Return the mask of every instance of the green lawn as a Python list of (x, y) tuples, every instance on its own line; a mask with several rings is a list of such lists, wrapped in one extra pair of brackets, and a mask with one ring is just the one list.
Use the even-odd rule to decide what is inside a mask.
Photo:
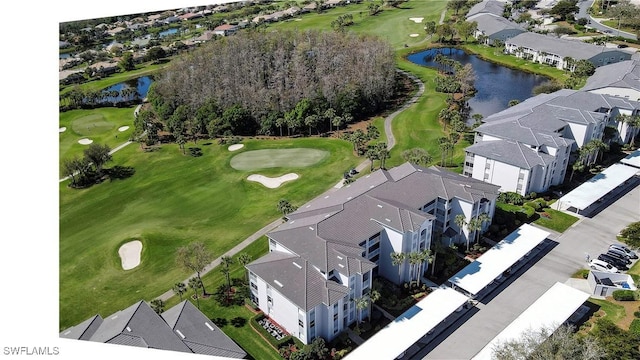
[[(353, 4), (338, 7), (318, 13), (308, 13), (293, 19), (268, 25), (268, 28), (279, 29), (297, 29), (302, 30), (315, 29), (332, 31), (331, 22), (340, 16), (348, 13), (353, 16), (354, 25), (347, 27), (347, 31), (377, 35), (386, 40), (397, 50), (406, 47), (427, 46), (426, 35), (423, 28), (426, 21), (439, 21), (441, 11), (447, 6), (445, 1), (412, 1), (401, 5), (397, 8), (385, 7), (383, 11), (373, 16), (369, 15), (367, 7), (371, 3), (365, 0), (360, 4)], [(425, 18), (420, 24), (408, 18), (421, 18)], [(419, 34), (419, 37), (411, 37), (410, 34)]]
[(622, 319), (626, 314), (624, 307), (620, 306), (621, 305), (614, 304), (606, 300), (603, 300), (591, 298), (587, 301), (597, 305), (606, 313), (603, 318), (611, 321), (614, 323), (616, 323)]
[[(245, 142), (245, 149), (310, 147), (329, 151), (330, 155), (313, 167), (294, 169), (301, 177), (276, 189), (269, 189), (257, 183), (245, 180), (250, 172), (233, 170), (229, 165), (230, 158), (236, 153), (228, 151), (226, 146), (198, 144), (204, 154), (200, 157), (184, 156), (175, 144), (165, 145), (152, 152), (142, 152), (137, 144), (133, 144), (114, 154), (113, 161), (108, 166), (118, 165), (134, 167), (136, 173), (128, 179), (110, 181), (82, 190), (69, 189), (66, 182), (60, 184), (60, 329), (76, 324), (96, 313), (106, 316), (141, 299), (150, 300), (167, 290), (177, 281), (183, 280), (190, 274), (174, 266), (174, 255), (177, 248), (193, 241), (203, 241), (215, 256), (219, 256), (268, 223), (279, 217), (276, 207), (278, 200), (285, 197), (295, 205), (299, 205), (318, 195), (341, 179), (343, 172), (361, 161), (352, 155), (351, 145), (345, 141), (315, 138), (289, 140), (249, 140)], [(142, 264), (134, 270), (122, 271), (117, 253), (118, 246), (132, 239), (139, 239), (143, 243)], [(285, 167), (261, 170), (265, 176), (278, 176), (291, 171)]]
[[(92, 139), (94, 142), (107, 145), (112, 149), (128, 140), (133, 131), (134, 111), (135, 107), (122, 108), (106, 107), (88, 110), (74, 110), (63, 112), (59, 114), (59, 126), (67, 129), (63, 132), (59, 133), (59, 156), (61, 160), (72, 158), (75, 156), (82, 157), (87, 145), (78, 144), (78, 140), (85, 138)], [(122, 126), (129, 126), (128, 130), (121, 132), (118, 130)]]
[(578, 218), (560, 211), (554, 210), (550, 208), (544, 208), (543, 212), (549, 215), (549, 218), (542, 216), (538, 219), (533, 222), (536, 224), (547, 228), (561, 233), (565, 231), (578, 220)]
[[(217, 318), (223, 318), (227, 320), (228, 324), (220, 328), (255, 359), (271, 359), (275, 360), (280, 359), (279, 355), (270, 345), (263, 341), (251, 327), (249, 321), (255, 314), (244, 306), (221, 306), (213, 296), (205, 299), (200, 299), (199, 302), (201, 311), (208, 317), (212, 319)], [(203, 282), (208, 293), (213, 293), (220, 285), (225, 284), (226, 280), (220, 271), (222, 267), (218, 266), (203, 277)], [(245, 248), (243, 252), (249, 254), (253, 259), (257, 259), (268, 252), (268, 241), (266, 237), (262, 237)], [(246, 272), (243, 267), (238, 261), (238, 255), (233, 257), (234, 262), (230, 268), (230, 277), (244, 279)], [(245, 325), (237, 327), (231, 324), (231, 320), (237, 317), (244, 318), (246, 321)], [(177, 304), (180, 300), (178, 296), (174, 296), (166, 303), (165, 310)], [(189, 289), (183, 298), (193, 295), (193, 290)], [(196, 301), (191, 300), (194, 305), (197, 305)]]

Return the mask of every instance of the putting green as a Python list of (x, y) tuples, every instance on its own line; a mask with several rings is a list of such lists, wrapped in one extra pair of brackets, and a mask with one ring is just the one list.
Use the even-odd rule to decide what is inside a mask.
[(113, 124), (105, 119), (105, 117), (101, 114), (89, 114), (73, 121), (72, 124), (73, 131), (79, 134), (84, 135), (93, 135), (102, 133), (110, 130), (114, 128)]
[(309, 148), (293, 148), (289, 149), (266, 149), (249, 151), (238, 154), (231, 159), (230, 164), (235, 170), (247, 170), (251, 171), (268, 168), (284, 167), (285, 168), (302, 168), (310, 166), (319, 162), (329, 155), (328, 151)]

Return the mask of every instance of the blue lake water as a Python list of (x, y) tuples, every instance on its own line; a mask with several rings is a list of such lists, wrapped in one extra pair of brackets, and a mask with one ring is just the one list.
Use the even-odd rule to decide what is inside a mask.
[(514, 100), (522, 101), (532, 96), (532, 91), (534, 87), (548, 80), (546, 77), (512, 69), (483, 60), (474, 55), (468, 54), (461, 49), (451, 48), (438, 48), (416, 53), (408, 56), (408, 60), (417, 64), (437, 68), (438, 64), (434, 60), (438, 53), (457, 61), (464, 65), (471, 63), (476, 75), (475, 87), (477, 91), (473, 98), (469, 99), (468, 103), (471, 108), (471, 114), (479, 113), (486, 117), (507, 108), (509, 101)]
[[(103, 102), (112, 102), (129, 101), (135, 99), (142, 99), (146, 97), (148, 91), (153, 79), (148, 76), (142, 77), (119, 83), (109, 87), (110, 88), (103, 89), (103, 92), (117, 91), (120, 94), (116, 97), (108, 96), (103, 99)], [(122, 94), (122, 90), (126, 88), (131, 88), (136, 90), (136, 93), (129, 96), (125, 98)]]
[(170, 28), (172, 29), (165, 30), (161, 32), (158, 34), (160, 38), (174, 34), (175, 34), (179, 31), (178, 30), (177, 28)]

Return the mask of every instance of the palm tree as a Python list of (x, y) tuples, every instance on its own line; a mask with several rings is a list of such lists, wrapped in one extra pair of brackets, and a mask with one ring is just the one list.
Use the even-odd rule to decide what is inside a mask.
[(419, 252), (419, 257), (421, 261), (420, 265), (420, 269), (417, 280), (418, 282), (418, 286), (420, 286), (420, 281), (424, 271), (424, 268), (425, 262), (431, 264), (433, 263), (435, 257), (432, 253), (430, 249), (426, 248)]
[[(474, 240), (476, 235), (476, 231), (478, 231), (482, 228), (482, 224), (478, 217), (477, 217), (470, 219), (470, 220), (467, 225), (469, 232), (474, 234)], [(467, 237), (467, 245), (466, 250), (469, 251), (469, 237)]]
[(370, 289), (368, 294), (369, 300), (368, 305), (369, 303), (369, 309), (368, 313), (371, 320), (371, 313), (372, 309), (371, 308), (373, 303), (377, 302), (381, 297), (381, 296), (380, 292), (374, 289)]
[(361, 297), (355, 300), (356, 308), (358, 311), (357, 322), (358, 326), (360, 325), (361, 321), (362, 314), (362, 310), (368, 308), (369, 304), (369, 303), (368, 299), (364, 297)]
[(440, 241), (437, 241), (433, 242), (433, 253), (432, 258), (431, 275), (433, 278), (435, 271), (435, 265), (438, 252), (439, 253), (443, 253), (444, 248), (441, 242)]
[(182, 296), (187, 290), (186, 291), (186, 286), (184, 283), (180, 282), (174, 284), (173, 289), (174, 293), (178, 294), (180, 298), (180, 302), (182, 302)]
[[(244, 267), (250, 262), (251, 262), (252, 258), (249, 254), (243, 252), (238, 256), (238, 260), (240, 264)], [(248, 275), (246, 269), (245, 272), (245, 282), (248, 283)]]
[(151, 309), (152, 308), (157, 314), (161, 314), (164, 310), (165, 304), (163, 300), (159, 299), (155, 299), (150, 302)]
[(376, 144), (376, 149), (378, 158), (380, 161), (380, 168), (385, 170), (385, 166), (386, 158), (387, 160), (390, 156), (388, 148), (387, 150), (387, 145), (384, 141), (380, 143)]
[(197, 289), (202, 287), (202, 282), (198, 277), (194, 277), (189, 279), (188, 283), (190, 288), (193, 289), (195, 298), (196, 300), (198, 309), (200, 309), (199, 304), (199, 297), (197, 291)]
[(373, 146), (369, 146), (365, 154), (366, 158), (370, 161), (370, 172), (373, 172), (374, 168), (374, 160), (379, 160), (379, 157), (377, 149)]
[(404, 253), (400, 252), (396, 253), (397, 252), (393, 252), (390, 254), (392, 261), (392, 265), (394, 266), (398, 266), (399, 283), (400, 282), (402, 281), (401, 273), (403, 264), (406, 260), (408, 256)]
[(419, 266), (421, 265), (422, 261), (421, 253), (419, 252), (410, 252), (408, 258), (409, 258), (410, 270), (410, 280), (413, 281), (414, 277), (420, 278), (419, 277)]
[(484, 212), (478, 216), (478, 220), (480, 224), (480, 230), (478, 233), (478, 242), (480, 237), (480, 234), (484, 228), (484, 223), (492, 221), (491, 220), (491, 218), (488, 213)]
[(231, 287), (230, 278), (230, 272), (229, 267), (234, 263), (233, 259), (229, 256), (222, 256), (221, 259), (221, 263), (224, 267), (222, 270), (227, 280), (227, 291), (230, 291)]
[(459, 241), (462, 235), (462, 231), (464, 226), (467, 225), (466, 218), (463, 214), (459, 214), (454, 217), (454, 222), (458, 227), (458, 234), (459, 236), (458, 241)]

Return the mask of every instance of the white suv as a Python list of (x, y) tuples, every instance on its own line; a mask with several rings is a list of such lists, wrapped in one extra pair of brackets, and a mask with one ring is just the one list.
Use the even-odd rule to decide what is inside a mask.
[(589, 261), (589, 267), (594, 270), (612, 273), (619, 273), (620, 271), (615, 267), (601, 260), (597, 259), (593, 259)]

